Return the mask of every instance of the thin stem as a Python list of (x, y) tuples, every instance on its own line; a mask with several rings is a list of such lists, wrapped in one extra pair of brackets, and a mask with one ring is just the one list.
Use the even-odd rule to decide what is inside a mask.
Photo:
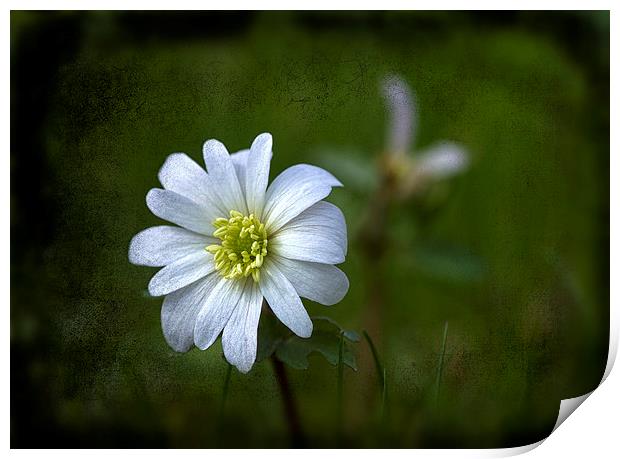
[(442, 343), (442, 347), (440, 355), (436, 383), (436, 397), (435, 402), (438, 403), (439, 399), (440, 391), (440, 387), (443, 369), (444, 363), (445, 354), (447, 337), (448, 331), (448, 322), (446, 321), (444, 328), (443, 338)]
[(386, 432), (387, 404), (387, 374), (386, 370), (381, 363), (377, 350), (370, 336), (366, 330), (363, 330), (363, 334), (368, 344), (372, 354), (379, 383), (380, 389), (381, 402), (379, 416), (379, 426), (378, 433), (380, 440), (384, 437)]
[(387, 375), (385, 367), (383, 370), (383, 379), (382, 396), (381, 413), (381, 417), (382, 421), (385, 421), (386, 416), (387, 400)]
[(284, 364), (273, 355), (272, 354), (271, 360), (282, 398), (284, 408), (284, 412), (290, 431), (292, 447), (303, 447), (305, 443), (301, 427), (300, 419), (294, 397), (290, 385)]
[(230, 382), (232, 370), (232, 365), (228, 364), (227, 367), (224, 383), (223, 387), (222, 396), (220, 407), (220, 418), (222, 418), (224, 414), (226, 402), (227, 400)]
[(375, 367), (382, 391), (385, 385), (384, 375), (385, 377), (383, 366), (382, 366), (375, 346), (372, 340), (366, 330), (363, 330), (363, 334), (369, 346), (375, 363)]
[(344, 352), (344, 337), (342, 331), (339, 337), (338, 358), (337, 381), (337, 401), (338, 409), (337, 428), (339, 433), (339, 437), (342, 437), (343, 425), (343, 413), (344, 409), (343, 396), (343, 382), (344, 360), (343, 356)]
[(232, 370), (232, 365), (227, 364), (227, 366), (222, 393), (222, 396), (220, 404), (219, 415), (217, 442), (221, 445), (221, 441), (223, 438), (224, 426), (224, 422), (225, 408), (229, 390)]

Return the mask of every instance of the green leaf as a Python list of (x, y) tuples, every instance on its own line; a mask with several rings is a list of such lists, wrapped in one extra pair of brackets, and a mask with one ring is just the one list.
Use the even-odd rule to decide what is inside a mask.
[(261, 315), (258, 332), (257, 353), (256, 361), (259, 362), (268, 358), (273, 354), (280, 343), (291, 335), (291, 332), (282, 324), (278, 320), (271, 312), (264, 311)]
[[(313, 353), (319, 353), (332, 365), (337, 365), (339, 357), (339, 334), (332, 331), (315, 330), (310, 338), (303, 339), (296, 336), (292, 336), (278, 345), (276, 351), (276, 357), (283, 362), (293, 368), (298, 369), (307, 369), (309, 365), (308, 356)], [(343, 363), (356, 371), (357, 369), (355, 357), (348, 343), (343, 340)]]
[(355, 331), (351, 330), (343, 330), (342, 333), (344, 337), (350, 341), (355, 342), (359, 342), (361, 338), (359, 334)]
[[(326, 316), (312, 316), (311, 318), (316, 326), (314, 327), (324, 328), (322, 321), (326, 322), (332, 325), (337, 328), (338, 332), (343, 334), (344, 337), (353, 342), (359, 342), (361, 338), (357, 332), (353, 330), (347, 330), (343, 328), (334, 320)], [(326, 328), (329, 329), (329, 327)]]
[(307, 358), (308, 355), (311, 351), (307, 345), (300, 339), (296, 337), (292, 337), (283, 343), (284, 345), (278, 347), (276, 351), (276, 357), (281, 361), (291, 367), (297, 369), (307, 369), (309, 365)]
[(313, 353), (321, 354), (331, 365), (337, 365), (339, 357), (339, 344), (341, 335), (345, 338), (342, 351), (344, 364), (357, 371), (355, 356), (352, 351), (350, 343), (359, 341), (360, 337), (355, 331), (343, 329), (339, 324), (329, 317), (321, 316), (312, 317), (314, 328), (312, 336), (306, 339), (300, 338), (293, 334), (271, 313), (264, 313), (261, 317), (258, 333), (257, 363), (264, 360), (274, 354), (282, 362), (295, 369), (307, 369), (309, 365), (308, 356)]

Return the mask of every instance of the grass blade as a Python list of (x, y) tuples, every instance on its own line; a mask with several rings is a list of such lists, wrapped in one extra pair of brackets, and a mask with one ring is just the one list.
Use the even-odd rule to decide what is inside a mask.
[(435, 402), (438, 403), (440, 391), (440, 387), (443, 370), (445, 355), (446, 345), (448, 330), (448, 322), (446, 321), (444, 329), (441, 352), (440, 354), (437, 374), (436, 383), (435, 398)]
[(378, 378), (380, 384), (381, 392), (381, 416), (382, 420), (384, 419), (387, 396), (386, 375), (386, 371), (381, 362), (378, 353), (374, 344), (368, 333), (364, 329), (363, 334), (370, 348), (373, 357)]
[(382, 391), (385, 384), (384, 383), (384, 371), (379, 358), (378, 353), (376, 349), (372, 340), (366, 331), (364, 329), (363, 334), (369, 346), (374, 360), (375, 366)]

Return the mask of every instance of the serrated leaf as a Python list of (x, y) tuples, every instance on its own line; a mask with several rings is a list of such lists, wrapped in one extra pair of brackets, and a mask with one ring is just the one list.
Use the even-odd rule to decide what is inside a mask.
[(352, 330), (343, 330), (343, 336), (350, 341), (355, 342), (359, 342), (361, 338), (359, 334), (356, 331)]
[(342, 327), (334, 320), (329, 317), (325, 316), (312, 316), (311, 318), (314, 322), (316, 327), (321, 327), (323, 322), (333, 325), (338, 331), (338, 333), (342, 333), (344, 337), (350, 341), (355, 342), (359, 342), (361, 338), (357, 332), (353, 330), (347, 330)]
[(344, 330), (339, 324), (329, 317), (323, 316), (312, 317), (314, 328), (312, 336), (306, 339), (300, 338), (290, 332), (273, 314), (267, 313), (261, 315), (258, 333), (257, 363), (264, 360), (274, 354), (282, 362), (295, 369), (307, 369), (309, 365), (308, 356), (314, 352), (321, 354), (330, 364), (334, 365), (338, 364), (340, 335), (346, 338), (343, 349), (343, 362), (352, 369), (357, 370), (355, 357), (348, 342), (359, 342), (359, 335), (351, 330)]
[[(304, 339), (293, 336), (279, 344), (276, 351), (276, 355), (278, 359), (295, 369), (307, 369), (309, 365), (308, 356), (314, 352), (321, 354), (330, 364), (335, 366), (338, 362), (339, 354), (339, 335), (333, 333), (321, 331), (315, 331), (310, 338)], [(345, 340), (343, 350), (343, 360), (345, 364), (354, 370), (357, 370), (355, 357), (348, 343)]]
[(298, 337), (291, 337), (290, 339), (282, 343), (284, 345), (278, 346), (276, 353), (276, 357), (281, 361), (291, 367), (297, 369), (307, 369), (309, 365), (308, 359), (307, 358), (310, 351), (306, 343), (303, 343)]

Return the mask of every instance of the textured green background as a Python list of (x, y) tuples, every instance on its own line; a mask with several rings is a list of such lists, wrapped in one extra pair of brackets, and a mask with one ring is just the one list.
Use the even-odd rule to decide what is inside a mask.
[[(156, 173), (169, 153), (181, 150), (200, 161), (202, 141), (217, 137), (233, 151), (247, 147), (256, 134), (267, 130), (275, 136), (272, 176), (294, 163), (309, 162), (328, 167), (346, 183), (329, 198), (343, 209), (349, 225), (350, 254), (344, 266), (352, 287), (342, 303), (330, 309), (306, 302), (313, 314), (330, 314), (348, 328), (361, 329), (366, 294), (355, 237), (372, 185), (368, 169), (384, 146), (385, 112), (377, 84), (387, 73), (400, 73), (417, 92), (420, 114), (417, 148), (444, 138), (459, 141), (472, 153), (470, 172), (434, 190), (425, 202), (397, 207), (389, 219), (391, 248), (386, 268), (384, 337), (380, 350), (389, 379), (388, 410), (382, 429), (377, 425), (378, 389), (364, 386), (358, 374), (345, 370), (346, 408), (341, 443), (351, 446), (472, 447), (514, 446), (542, 439), (554, 424), (560, 400), (592, 390), (600, 379), (606, 361), (609, 300), (609, 13), (235, 13), (11, 13), (11, 446), (139, 446), (143, 447), (288, 446), (288, 432), (271, 366), (261, 362), (248, 376), (233, 372), (226, 415), (220, 422), (218, 411), (226, 366), (218, 343), (210, 351), (175, 355), (164, 342), (159, 323), (160, 299), (147, 298), (144, 291), (154, 269), (131, 266), (126, 259), (129, 240), (137, 231), (161, 222), (146, 209), (144, 194), (158, 185)], [(336, 369), (316, 355), (307, 371), (289, 370), (309, 445), (336, 446)], [(434, 386), (444, 321), (450, 323), (441, 395), (435, 404)], [(359, 162), (359, 169), (336, 164), (342, 154)]]

